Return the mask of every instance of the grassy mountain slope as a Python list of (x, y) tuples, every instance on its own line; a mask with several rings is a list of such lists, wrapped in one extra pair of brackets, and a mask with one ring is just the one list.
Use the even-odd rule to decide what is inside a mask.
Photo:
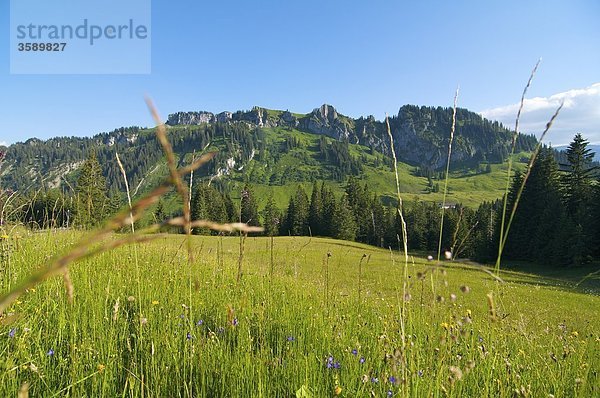
[[(196, 183), (209, 181), (231, 191), (235, 199), (244, 182), (250, 182), (264, 205), (267, 195), (272, 191), (279, 206), (284, 208), (289, 197), (299, 184), (309, 188), (314, 181), (324, 181), (340, 194), (349, 175), (356, 176), (368, 183), (371, 190), (378, 193), (385, 202), (390, 203), (395, 196), (395, 179), (381, 123), (371, 117), (354, 119), (339, 114), (333, 107), (325, 105), (306, 115), (261, 108), (224, 115), (181, 113), (169, 116), (169, 136), (180, 164), (188, 163), (202, 152), (214, 150), (219, 151), (217, 158), (195, 175)], [(124, 193), (124, 185), (115, 158), (115, 151), (119, 153), (127, 172), (131, 189), (135, 193), (141, 193), (154, 186), (167, 175), (166, 161), (152, 129), (129, 127), (87, 138), (71, 137), (54, 138), (46, 141), (34, 139), (12, 145), (6, 149), (6, 158), (0, 169), (0, 183), (2, 187), (21, 191), (60, 187), (68, 192), (76, 181), (78, 168), (91, 151), (96, 152), (111, 191)], [(506, 152), (506, 128), (461, 109), (456, 141), (458, 150), (453, 156), (462, 156), (454, 165), (449, 187), (448, 201), (475, 207), (484, 200), (493, 200), (502, 196), (506, 165), (489, 161), (502, 151)], [(391, 122), (397, 149), (406, 155), (399, 164), (401, 190), (405, 200), (419, 199), (431, 201), (441, 201), (442, 184), (438, 170), (426, 162), (414, 163), (415, 155), (440, 162), (445, 139), (442, 130), (447, 123), (448, 109), (405, 106)], [(225, 122), (203, 122), (207, 118), (229, 117)], [(421, 177), (425, 166), (431, 178)], [(491, 172), (481, 173), (489, 163)], [(481, 133), (477, 140), (472, 139), (477, 131)]]

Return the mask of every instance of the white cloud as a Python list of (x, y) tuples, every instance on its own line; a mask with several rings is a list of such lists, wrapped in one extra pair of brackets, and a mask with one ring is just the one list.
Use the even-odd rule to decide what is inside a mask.
[[(534, 134), (539, 137), (549, 119), (563, 100), (564, 106), (551, 129), (546, 136), (545, 142), (555, 145), (569, 144), (576, 132), (580, 132), (590, 143), (600, 143), (600, 83), (596, 83), (586, 88), (580, 89), (574, 89), (547, 97), (538, 97), (525, 99), (523, 111), (521, 116), (520, 129), (521, 133)], [(480, 111), (481, 115), (488, 119), (501, 121), (508, 128), (514, 128), (515, 121), (519, 104), (518, 103)]]
[(0, 141), (0, 146), (8, 146), (8, 143), (4, 141)]

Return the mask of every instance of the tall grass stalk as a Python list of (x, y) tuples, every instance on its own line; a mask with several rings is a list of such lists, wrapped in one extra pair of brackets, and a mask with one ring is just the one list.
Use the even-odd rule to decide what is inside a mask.
[(397, 210), (401, 221), (402, 231), (402, 242), (404, 251), (405, 265), (406, 267), (408, 264), (408, 258), (407, 235), (407, 229), (406, 224), (403, 213), (403, 203), (400, 191), (399, 175), (398, 171), (397, 162), (397, 157), (395, 152), (393, 135), (392, 135), (388, 116), (386, 113), (386, 123), (388, 136), (390, 140), (391, 151), (394, 163), (394, 168), (398, 206)]
[(456, 122), (456, 118), (457, 104), (459, 92), (459, 88), (457, 88), (455, 93), (453, 107), (452, 122), (449, 141), (448, 148), (448, 152), (446, 168), (445, 173), (445, 178), (443, 195), (441, 209), (441, 216), (439, 234), (438, 248), (437, 255), (437, 263), (441, 262), (440, 261), (443, 235), (443, 230), (445, 211), (448, 188), (449, 175), (449, 171), (452, 151), (452, 146), (455, 132)]
[(511, 150), (508, 160), (507, 174), (506, 178), (505, 195), (504, 194), (501, 222), (499, 240), (498, 255), (496, 260), (495, 271), (498, 276), (499, 273), (500, 265), (503, 248), (503, 244), (505, 232), (504, 230), (506, 217), (508, 194), (512, 177), (512, 159), (515, 152), (517, 139), (518, 139), (520, 118), (524, 105), (525, 97), (541, 62), (541, 57), (536, 63), (523, 90), (517, 115), (515, 122), (515, 128), (512, 139)]
[(526, 172), (518, 189), (508, 222), (504, 234), (501, 239), (496, 267), (496, 274), (499, 270), (499, 265), (503, 249), (504, 249), (510, 228), (526, 183), (530, 175), (537, 156), (543, 145), (543, 140), (560, 112), (565, 102), (561, 102), (561, 103), (547, 124), (542, 134), (541, 135), (528, 163)]

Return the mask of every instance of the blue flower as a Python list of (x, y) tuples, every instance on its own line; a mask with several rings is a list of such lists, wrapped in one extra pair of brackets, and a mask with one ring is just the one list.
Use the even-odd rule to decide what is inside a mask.
[(191, 333), (188, 332), (186, 336), (187, 340), (191, 340), (193, 338), (191, 334)]
[(352, 354), (356, 356), (358, 353), (357, 349), (353, 349), (351, 352)]
[(196, 326), (200, 326), (204, 324), (202, 323), (204, 323), (202, 319), (200, 320), (196, 323)]
[(372, 377), (371, 380), (371, 382), (377, 384), (379, 381), (377, 377)]
[(389, 378), (389, 382), (393, 384), (395, 384), (397, 380), (396, 379), (394, 376), (390, 376)]
[(54, 351), (55, 350), (51, 349), (47, 352), (47, 356), (52, 356), (54, 355)]
[(238, 323), (237, 317), (236, 319), (235, 317), (232, 321), (232, 326), (236, 326)]
[(390, 397), (392, 397), (394, 394), (392, 390), (388, 390), (387, 392), (387, 396)]
[(363, 357), (362, 356), (359, 360), (359, 363), (362, 364), (365, 362), (365, 358)]
[(288, 336), (287, 339), (287, 341), (291, 342), (295, 341), (295, 338), (292, 336)]
[(341, 367), (340, 363), (339, 362), (335, 362), (333, 365), (333, 368), (338, 369), (342, 368)]
[(10, 339), (11, 338), (15, 338), (14, 337), (16, 333), (16, 328), (11, 328), (8, 335)]

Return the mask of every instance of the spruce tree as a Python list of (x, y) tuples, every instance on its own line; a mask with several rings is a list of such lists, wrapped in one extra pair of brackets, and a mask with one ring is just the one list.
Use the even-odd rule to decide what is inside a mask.
[(564, 198), (568, 216), (572, 223), (572, 234), (569, 246), (570, 256), (572, 264), (580, 264), (587, 261), (592, 253), (592, 232), (594, 228), (592, 212), (592, 174), (595, 169), (592, 165), (593, 155), (591, 149), (587, 148), (588, 143), (578, 132), (566, 150), (567, 162), (562, 179)]
[(279, 210), (276, 206), (272, 191), (268, 199), (264, 210), (263, 211), (263, 225), (265, 229), (264, 234), (267, 236), (274, 236), (278, 234), (281, 215)]
[(106, 194), (106, 181), (96, 155), (93, 151), (82, 165), (76, 185), (77, 207), (77, 222), (80, 226), (87, 227), (91, 227), (100, 223), (105, 217), (107, 213), (108, 198)]
[(246, 223), (252, 226), (260, 226), (260, 223), (258, 211), (258, 207), (255, 196), (252, 189), (250, 185), (246, 183), (241, 193), (241, 222)]
[(311, 196), (308, 220), (310, 229), (313, 236), (322, 236), (323, 234), (322, 225), (323, 207), (321, 195), (321, 191), (318, 186), (316, 181), (314, 182)]
[(348, 199), (347, 195), (343, 195), (336, 207), (335, 215), (332, 223), (333, 237), (340, 239), (353, 241), (356, 237), (357, 226)]

